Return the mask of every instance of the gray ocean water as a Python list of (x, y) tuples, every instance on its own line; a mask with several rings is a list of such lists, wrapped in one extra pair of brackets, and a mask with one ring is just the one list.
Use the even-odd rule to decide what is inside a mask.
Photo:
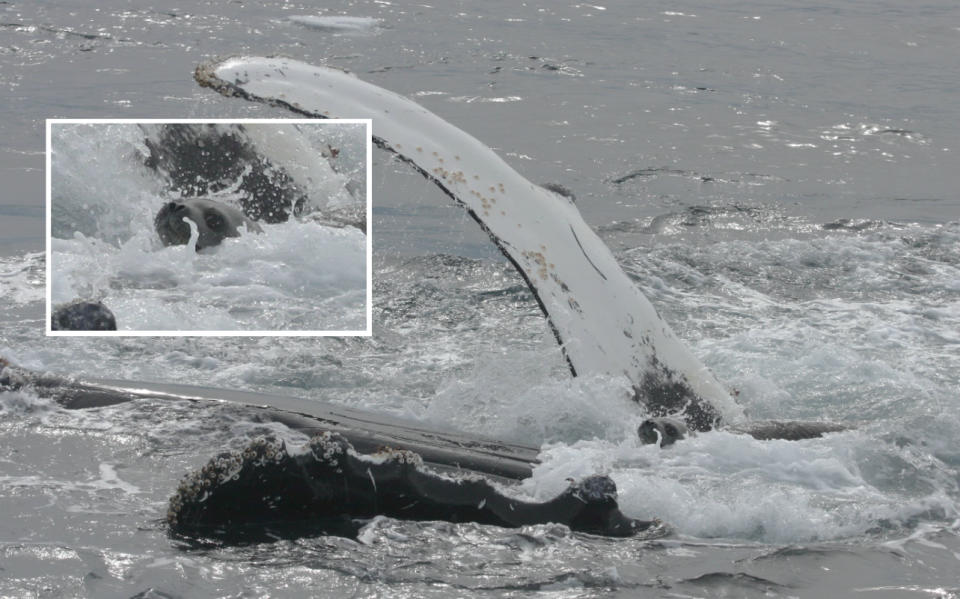
[[(960, 201), (960, 10), (954, 2), (789, 2), (419, 3), (395, 1), (150, 3), (0, 2), (0, 322), (0, 355), (30, 369), (123, 379), (182, 382), (280, 393), (347, 404), (544, 447), (543, 464), (516, 492), (539, 499), (553, 496), (572, 478), (603, 472), (616, 480), (624, 513), (667, 521), (674, 533), (658, 541), (609, 540), (546, 525), (517, 529), (376, 519), (354, 540), (324, 537), (220, 549), (189, 548), (168, 537), (162, 519), (179, 478), (217, 453), (269, 431), (293, 443), (304, 441), (291, 431), (256, 423), (231, 406), (133, 405), (71, 413), (28, 393), (0, 394), (0, 596), (21, 597), (510, 597), (959, 597), (960, 593)], [(403, 164), (379, 152), (373, 157), (374, 333), (372, 339), (208, 338), (49, 339), (44, 337), (44, 118), (288, 117), (282, 110), (221, 97), (194, 84), (192, 71), (202, 59), (242, 53), (279, 54), (340, 67), (411, 98), (488, 144), (531, 181), (563, 185), (574, 193), (581, 212), (683, 340), (733, 390), (752, 418), (827, 419), (851, 424), (856, 430), (804, 442), (760, 442), (723, 432), (703, 434), (667, 452), (639, 446), (633, 432), (643, 416), (619, 377), (571, 379), (531, 294), (465, 213)], [(346, 15), (368, 19), (333, 28), (303, 17)]]

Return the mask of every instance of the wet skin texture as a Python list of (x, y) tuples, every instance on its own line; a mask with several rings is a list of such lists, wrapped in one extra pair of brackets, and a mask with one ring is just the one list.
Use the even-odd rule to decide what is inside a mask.
[(300, 215), (307, 198), (284, 170), (257, 153), (245, 136), (243, 125), (234, 125), (234, 131), (211, 125), (167, 124), (162, 127), (158, 136), (148, 136), (145, 142), (150, 154), (145, 159), (146, 166), (164, 175), (168, 182), (169, 190), (183, 197), (201, 197), (235, 187), (243, 211), (250, 219), (271, 223), (285, 222), (291, 214)]

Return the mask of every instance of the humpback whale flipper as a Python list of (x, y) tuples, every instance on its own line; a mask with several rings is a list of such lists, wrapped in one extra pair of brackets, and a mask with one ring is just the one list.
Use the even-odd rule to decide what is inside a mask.
[(739, 408), (713, 374), (684, 346), (618, 264), (610, 250), (588, 226), (570, 200), (525, 179), (484, 144), (410, 100), (344, 72), (280, 57), (235, 57), (200, 65), (194, 75), (200, 85), (210, 87), (225, 95), (282, 106), (298, 114), (322, 118), (373, 118), (374, 144), (401, 157), (467, 210), (527, 282), (548, 320), (573, 374), (598, 373), (622, 374), (631, 379), (639, 399), (656, 415), (681, 414), (693, 430), (712, 429), (721, 419), (739, 416)]

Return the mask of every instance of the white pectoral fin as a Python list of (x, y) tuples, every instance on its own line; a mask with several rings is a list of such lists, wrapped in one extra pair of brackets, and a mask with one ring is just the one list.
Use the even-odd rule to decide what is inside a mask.
[(714, 407), (718, 415), (731, 416), (736, 407), (726, 390), (676, 337), (619, 265), (610, 250), (590, 228), (569, 199), (526, 180), (486, 145), (410, 100), (336, 69), (312, 65), (283, 57), (235, 57), (199, 66), (196, 81), (225, 95), (284, 106), (299, 114), (324, 118), (373, 118), (374, 143), (401, 156), (469, 212), (523, 276), (541, 305), (575, 375), (599, 372), (626, 375), (633, 383), (642, 401), (657, 402), (656, 394), (679, 395), (690, 394)]

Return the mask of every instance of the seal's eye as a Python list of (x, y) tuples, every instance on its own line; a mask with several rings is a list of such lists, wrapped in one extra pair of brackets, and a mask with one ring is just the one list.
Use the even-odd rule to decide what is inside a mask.
[(214, 231), (219, 231), (223, 229), (225, 225), (225, 221), (221, 215), (214, 211), (207, 211), (204, 215), (204, 220), (207, 227)]
[(664, 424), (664, 430), (665, 434), (671, 438), (675, 438), (678, 436), (676, 427), (671, 424)]

